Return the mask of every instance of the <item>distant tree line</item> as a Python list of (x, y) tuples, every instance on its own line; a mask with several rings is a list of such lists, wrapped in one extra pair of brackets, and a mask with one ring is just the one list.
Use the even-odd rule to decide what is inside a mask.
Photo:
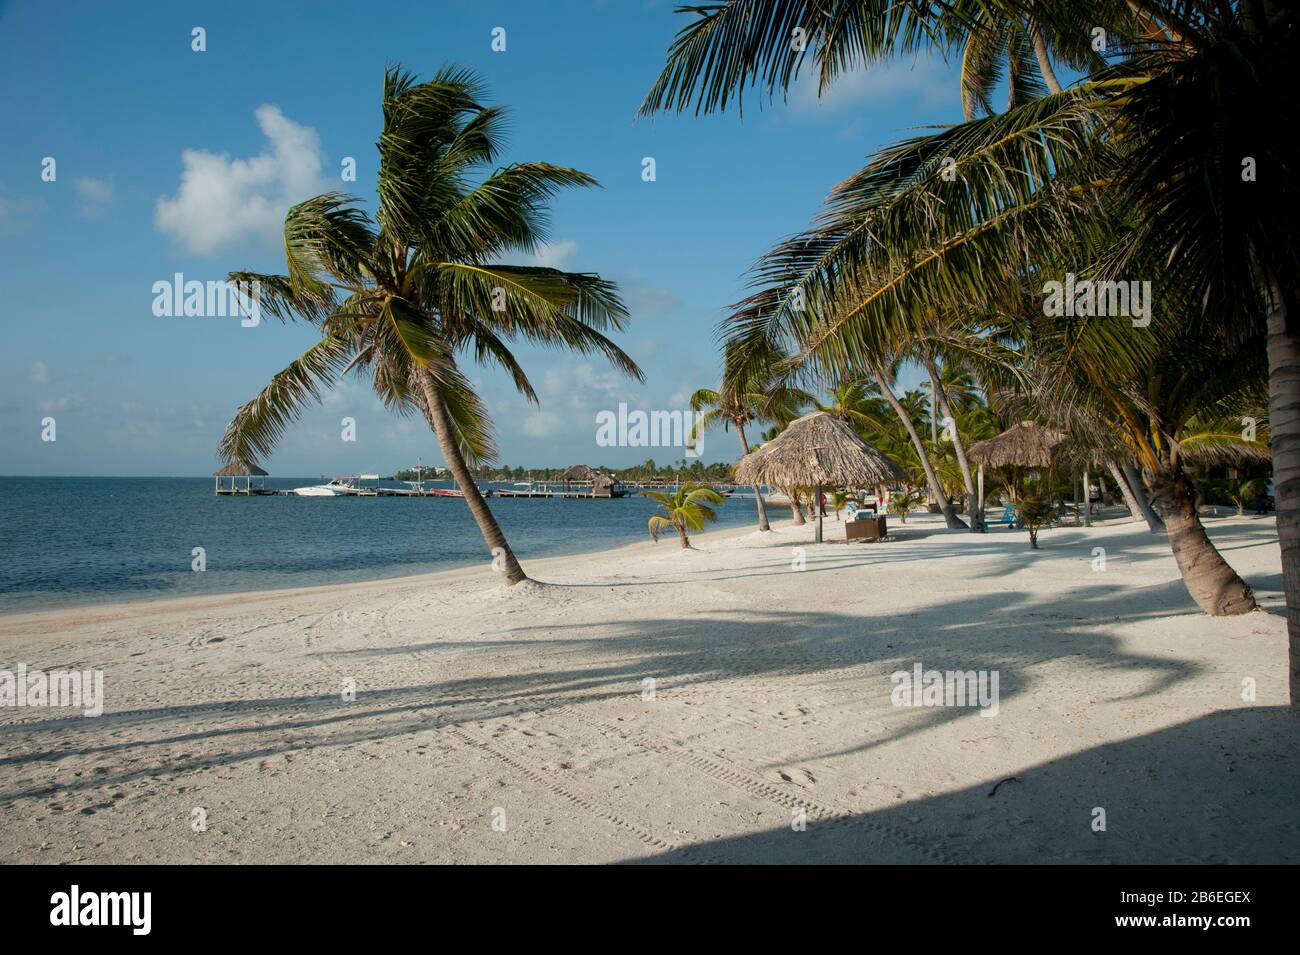
[[(598, 464), (590, 465), (594, 470), (607, 474), (624, 483), (659, 481), (669, 482), (690, 481), (705, 483), (725, 483), (731, 481), (734, 464), (722, 462), (706, 464), (697, 459), (689, 462), (684, 458), (670, 463), (659, 464), (652, 459), (630, 467), (616, 468)], [(537, 468), (481, 465), (472, 470), (477, 480), (491, 481), (555, 481), (568, 467)]]

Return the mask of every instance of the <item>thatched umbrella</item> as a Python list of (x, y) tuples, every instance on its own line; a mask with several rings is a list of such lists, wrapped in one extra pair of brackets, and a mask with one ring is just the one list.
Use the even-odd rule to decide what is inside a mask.
[(848, 425), (826, 412), (816, 411), (791, 422), (780, 435), (744, 457), (736, 467), (736, 482), (740, 484), (765, 485), (788, 488), (814, 486), (818, 521), (814, 540), (822, 542), (821, 486), (825, 485), (837, 487), (867, 487), (901, 479), (905, 474), (898, 465), (856, 434)]
[(236, 458), (230, 463), (213, 473), (215, 480), (215, 490), (219, 492), (221, 485), (221, 479), (227, 477), (231, 478), (231, 492), (234, 492), (236, 485), (236, 478), (242, 476), (246, 478), (246, 493), (251, 493), (251, 476), (267, 476), (268, 472), (243, 458)]
[(978, 508), (981, 524), (984, 513), (983, 474), (985, 466), (993, 468), (1016, 467), (1050, 469), (1057, 451), (1069, 439), (1067, 434), (1043, 426), (1031, 421), (1023, 421), (996, 436), (973, 444), (967, 451), (967, 458), (979, 466)]
[(1031, 421), (1023, 421), (993, 438), (977, 442), (967, 450), (967, 458), (982, 466), (995, 467), (1015, 466), (1037, 468), (1050, 468), (1055, 450), (1069, 438), (1066, 434), (1045, 427)]

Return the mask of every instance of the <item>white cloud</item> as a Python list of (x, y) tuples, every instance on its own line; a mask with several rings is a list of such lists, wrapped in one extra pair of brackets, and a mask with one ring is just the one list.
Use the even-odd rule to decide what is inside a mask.
[(556, 242), (543, 244), (534, 254), (526, 257), (523, 264), (560, 269), (566, 269), (568, 262), (576, 252), (578, 247), (576, 241), (567, 239)]
[(595, 401), (605, 401), (630, 400), (631, 389), (639, 388), (636, 382), (611, 368), (598, 368), (589, 362), (579, 361), (548, 368), (544, 373), (539, 388), (539, 397), (543, 403), (554, 403), (567, 402), (573, 410), (586, 409)]
[(44, 205), (41, 200), (24, 198), (14, 199), (0, 196), (0, 228), (7, 230), (19, 230), (29, 226), (32, 218)]
[(682, 301), (675, 293), (667, 289), (653, 287), (637, 281), (619, 282), (626, 303), (632, 316), (648, 317), (668, 312), (681, 307)]
[(323, 158), (318, 134), (311, 128), (291, 121), (275, 105), (261, 105), (254, 113), (267, 142), (261, 153), (245, 160), (199, 150), (185, 150), (182, 155), (183, 171), (176, 195), (157, 199), (155, 226), (196, 254), (208, 254), (250, 237), (273, 241), (282, 231), (284, 213), (290, 205), (330, 189), (321, 174)]
[(49, 382), (49, 370), (47, 365), (42, 361), (36, 361), (31, 366), (29, 370), (29, 378), (31, 382), (38, 384), (44, 384)]
[(79, 394), (69, 394), (56, 399), (42, 401), (39, 406), (42, 411), (49, 413), (55, 413), (80, 409), (85, 403), (84, 397)]
[(523, 432), (532, 438), (547, 438), (556, 436), (565, 430), (565, 420), (558, 414), (546, 411), (536, 411), (523, 418), (522, 427)]
[(791, 91), (788, 113), (793, 114), (829, 114), (869, 102), (908, 100), (926, 105), (958, 102), (958, 87), (953, 73), (947, 64), (935, 57), (919, 57), (911, 61), (893, 60), (874, 64), (854, 72), (840, 75), (818, 96), (818, 78), (815, 72), (803, 72)]
[(84, 199), (94, 203), (107, 203), (112, 201), (114, 193), (112, 185), (104, 181), (91, 178), (80, 178), (72, 180), (72, 186)]

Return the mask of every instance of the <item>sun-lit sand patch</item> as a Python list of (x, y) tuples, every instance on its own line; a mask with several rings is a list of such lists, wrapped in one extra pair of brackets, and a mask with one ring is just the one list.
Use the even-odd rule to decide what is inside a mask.
[[(1035, 553), (1020, 532), (953, 533), (927, 514), (889, 525), (895, 541), (848, 545), (831, 519), (822, 546), (783, 515), (772, 534), (742, 530), (694, 536), (690, 552), (667, 540), (581, 556), (523, 562), (539, 582), (505, 589), (490, 569), (267, 595), (243, 594), (0, 619), (5, 659), (104, 670), (107, 714), (94, 720), (51, 709), (0, 708), (0, 851), (5, 861), (821, 861), (1300, 861), (1300, 829), (1288, 804), (1300, 778), (1294, 718), (1285, 712), (1285, 638), (1277, 542), (1272, 520), (1210, 520), (1213, 538), (1257, 591), (1265, 611), (1235, 618), (1206, 618), (1186, 595), (1164, 540), (1131, 523), (1045, 531)], [(895, 706), (890, 675), (924, 669), (998, 673), (997, 715), (984, 717), (976, 706)], [(1094, 547), (1106, 548), (1105, 570), (1095, 570)]]

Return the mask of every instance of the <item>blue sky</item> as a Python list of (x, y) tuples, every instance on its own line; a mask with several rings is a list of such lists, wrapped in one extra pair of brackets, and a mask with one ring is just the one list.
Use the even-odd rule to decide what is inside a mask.
[[(715, 383), (720, 368), (713, 333), (727, 306), (743, 296), (746, 269), (774, 241), (806, 224), (832, 185), (859, 167), (871, 152), (922, 125), (960, 120), (956, 73), (939, 60), (890, 64), (844, 79), (820, 102), (811, 84), (795, 88), (788, 103), (702, 117), (667, 115), (637, 122), (635, 112), (684, 18), (667, 2), (604, 0), (394, 2), (380, 7), (354, 2), (50, 3), (15, 0), (0, 7), (0, 129), (0, 245), (4, 346), (0, 356), (0, 474), (199, 475), (214, 470), (214, 448), (229, 415), (314, 340), (310, 328), (267, 320), (251, 329), (230, 318), (156, 317), (152, 283), (173, 278), (220, 280), (232, 269), (283, 272), (276, 234), (286, 206), (321, 192), (343, 188), (371, 202), (384, 65), (399, 62), (423, 76), (450, 62), (476, 69), (513, 118), (505, 161), (540, 160), (575, 166), (599, 178), (604, 188), (566, 194), (554, 203), (550, 243), (537, 260), (615, 279), (632, 311), (631, 325), (617, 338), (647, 372), (644, 387), (620, 378), (595, 358), (520, 349), (543, 403), (532, 407), (493, 369), (473, 371), (493, 414), (503, 463), (530, 466), (675, 460), (680, 448), (597, 448), (594, 416), (623, 402), (644, 410), (683, 408), (691, 390)], [(416, 461), (440, 463), (435, 441), (422, 421), (390, 416), (361, 382), (350, 380), (305, 417), (264, 465), (274, 476), (389, 471)], [(735, 459), (735, 435), (716, 431), (704, 441), (705, 461)], [(343, 158), (356, 158), (357, 182), (339, 179)], [(340, 440), (344, 416), (356, 419), (356, 441)], [(191, 50), (191, 30), (206, 30), (206, 53)], [(43, 418), (55, 418), (57, 441), (41, 441)], [(642, 181), (642, 159), (655, 158), (657, 181)], [(491, 50), (493, 28), (505, 28), (506, 51)], [(55, 158), (56, 180), (41, 181), (43, 158)]]

